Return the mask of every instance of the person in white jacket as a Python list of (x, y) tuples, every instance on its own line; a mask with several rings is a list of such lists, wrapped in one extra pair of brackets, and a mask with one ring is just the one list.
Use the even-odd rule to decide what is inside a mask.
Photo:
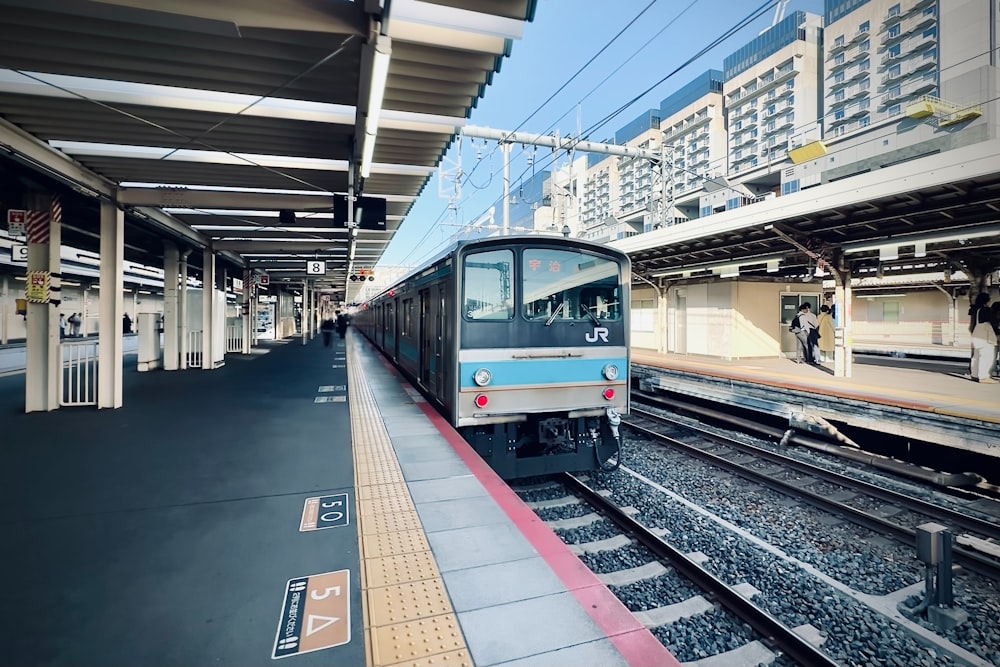
[(970, 317), (969, 329), (972, 335), (972, 357), (970, 363), (971, 378), (981, 383), (994, 384), (998, 382), (990, 377), (996, 353), (1000, 325), (993, 316), (993, 312), (989, 305), (989, 294), (981, 293), (976, 298), (969, 311)]

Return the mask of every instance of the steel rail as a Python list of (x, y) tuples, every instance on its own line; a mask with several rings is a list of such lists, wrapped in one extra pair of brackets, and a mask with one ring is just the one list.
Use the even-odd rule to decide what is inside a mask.
[(733, 588), (655, 535), (646, 527), (627, 514), (617, 505), (597, 492), (569, 473), (563, 473), (561, 481), (637, 541), (716, 599), (725, 608), (747, 623), (769, 643), (800, 665), (812, 667), (839, 667), (840, 664), (811, 644), (769, 613), (738, 593)]

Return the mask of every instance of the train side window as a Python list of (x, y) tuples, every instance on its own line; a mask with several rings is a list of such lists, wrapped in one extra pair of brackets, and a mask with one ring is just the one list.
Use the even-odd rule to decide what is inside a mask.
[(513, 252), (509, 250), (494, 250), (486, 252), (472, 253), (465, 257), (463, 273), (463, 300), (465, 317), (471, 320), (490, 320), (495, 321), (512, 320), (514, 313), (513, 284)]

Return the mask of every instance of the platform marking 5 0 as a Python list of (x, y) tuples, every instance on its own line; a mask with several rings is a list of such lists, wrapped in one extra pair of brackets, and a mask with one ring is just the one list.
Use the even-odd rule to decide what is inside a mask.
[(332, 392), (337, 391), (347, 391), (347, 385), (321, 385), (318, 389), (319, 394), (320, 393)]
[(319, 396), (314, 398), (314, 403), (318, 404), (323, 403), (346, 402), (347, 400), (346, 396)]
[(347, 492), (332, 495), (319, 497), (310, 497), (305, 500), (300, 525), (300, 532), (305, 532), (349, 525), (349, 506)]
[(338, 571), (306, 576), (292, 579), (287, 582), (283, 605), (271, 659), (276, 659), (316, 651), (349, 643), (351, 638), (350, 621), (350, 573), (347, 569)]

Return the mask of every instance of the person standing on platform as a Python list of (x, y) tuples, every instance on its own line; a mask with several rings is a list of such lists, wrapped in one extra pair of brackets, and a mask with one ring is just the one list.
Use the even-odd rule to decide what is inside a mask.
[(60, 339), (64, 339), (67, 334), (68, 324), (67, 319), (65, 315), (61, 313), (59, 322), (60, 334)]
[(336, 325), (336, 329), (340, 339), (344, 339), (349, 323), (349, 316), (337, 310)]
[(80, 337), (80, 330), (81, 320), (80, 316), (75, 312), (68, 318), (69, 330), (69, 335), (72, 337)]
[(122, 324), (123, 330), (123, 334), (128, 334), (132, 333), (132, 320), (127, 312), (123, 316), (123, 320)]
[[(1000, 301), (995, 301), (991, 307), (994, 323), (1000, 327)], [(1000, 377), (1000, 344), (998, 344), (993, 375), (995, 377)]]
[(820, 307), (820, 312), (817, 318), (818, 322), (818, 333), (819, 337), (818, 346), (820, 353), (820, 362), (833, 361), (834, 357), (835, 341), (835, 331), (834, 322), (830, 307), (824, 304)]
[(332, 334), (335, 327), (334, 320), (327, 317), (321, 322), (320, 329), (322, 334), (324, 347), (329, 347), (331, 344)]
[(799, 346), (799, 357), (810, 365), (816, 363), (813, 354), (813, 349), (816, 339), (813, 333), (818, 327), (818, 322), (816, 317), (811, 311), (811, 303), (805, 302), (799, 306), (799, 312), (793, 320), (793, 324), (792, 329), (796, 336)]
[(979, 382), (994, 384), (998, 382), (991, 377), (991, 371), (996, 358), (998, 337), (1000, 337), (1000, 326), (993, 316), (993, 311), (989, 306), (989, 294), (981, 293), (976, 298), (969, 311), (970, 317), (970, 323), (969, 328), (972, 335), (972, 357), (970, 363), (971, 378)]

